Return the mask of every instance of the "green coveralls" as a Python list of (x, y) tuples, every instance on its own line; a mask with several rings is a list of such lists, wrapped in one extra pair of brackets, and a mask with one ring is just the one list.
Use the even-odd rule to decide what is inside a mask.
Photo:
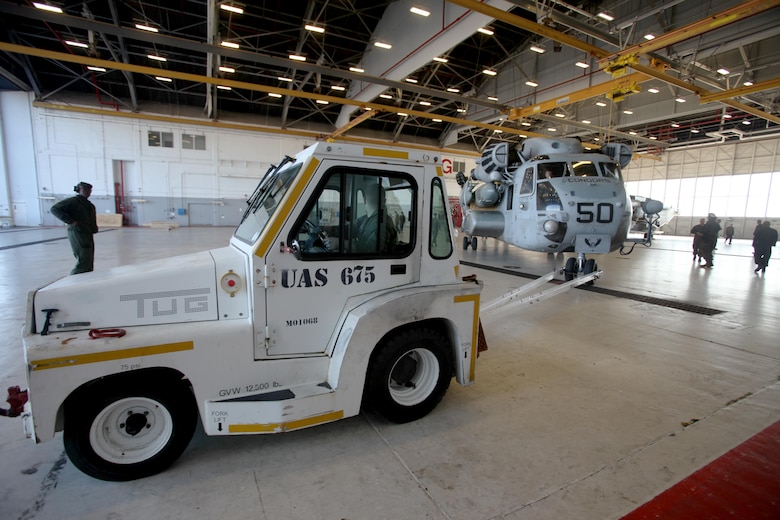
[(76, 274), (93, 271), (94, 257), (94, 241), (93, 234), (98, 232), (95, 206), (85, 197), (79, 194), (56, 203), (50, 210), (53, 215), (68, 225), (68, 236), (74, 256), (78, 261), (70, 274)]

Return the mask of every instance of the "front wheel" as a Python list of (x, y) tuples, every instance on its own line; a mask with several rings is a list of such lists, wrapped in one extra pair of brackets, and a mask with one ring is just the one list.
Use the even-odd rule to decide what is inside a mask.
[(414, 329), (402, 333), (394, 337), (381, 346), (369, 365), (366, 386), (366, 399), (369, 406), (392, 422), (403, 423), (416, 420), (426, 415), (436, 407), (448, 389), (452, 375), (452, 365), (446, 342), (440, 334), (430, 329)]
[(164, 470), (178, 458), (187, 446), (194, 432), (197, 420), (197, 410), (191, 391), (180, 382), (169, 384), (153, 383), (140, 380), (130, 383), (107, 382), (98, 385), (68, 405), (63, 439), (66, 452), (75, 466), (88, 475), (102, 480), (115, 481), (128, 481), (153, 475)]

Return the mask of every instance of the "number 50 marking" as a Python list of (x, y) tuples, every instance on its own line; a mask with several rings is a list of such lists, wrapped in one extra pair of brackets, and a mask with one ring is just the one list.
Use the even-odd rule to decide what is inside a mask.
[[(582, 223), (592, 223), (594, 220), (598, 223), (610, 223), (613, 221), (614, 213), (614, 207), (612, 203), (600, 203), (597, 205), (592, 202), (581, 202), (577, 204), (577, 211), (578, 215), (577, 222)], [(592, 210), (595, 205), (595, 212)]]

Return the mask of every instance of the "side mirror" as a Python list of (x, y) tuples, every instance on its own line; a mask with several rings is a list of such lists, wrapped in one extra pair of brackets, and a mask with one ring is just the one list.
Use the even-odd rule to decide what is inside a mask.
[(296, 259), (300, 260), (302, 259), (301, 248), (299, 243), (297, 240), (293, 240), (291, 244), (290, 249), (295, 257)]

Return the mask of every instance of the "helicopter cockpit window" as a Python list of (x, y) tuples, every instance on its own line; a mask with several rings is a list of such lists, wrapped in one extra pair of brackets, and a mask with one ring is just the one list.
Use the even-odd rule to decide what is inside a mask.
[(533, 168), (527, 168), (525, 172), (520, 186), (519, 193), (521, 195), (525, 195), (533, 193), (534, 185), (534, 172)]
[(563, 177), (566, 171), (566, 163), (555, 162), (557, 163), (545, 163), (539, 164), (538, 169), (538, 180), (543, 180), (547, 179)]
[(620, 167), (617, 163), (601, 163), (603, 175), (605, 177), (622, 180), (622, 177)]
[(598, 177), (598, 170), (596, 166), (593, 162), (587, 161), (580, 161), (572, 163), (572, 167), (574, 176), (581, 177)]

